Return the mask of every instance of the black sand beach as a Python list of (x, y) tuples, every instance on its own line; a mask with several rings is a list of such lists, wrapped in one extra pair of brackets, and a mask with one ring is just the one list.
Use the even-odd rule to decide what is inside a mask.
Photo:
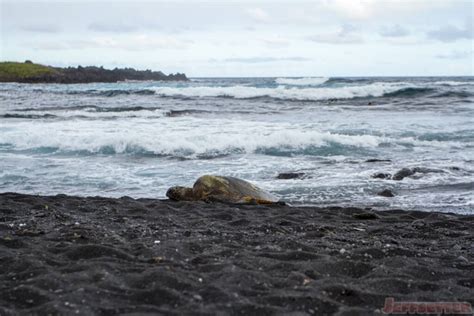
[(103, 315), (124, 314), (224, 314), (361, 315), (382, 313), (385, 298), (392, 297), (397, 301), (418, 301), (427, 302), (454, 301), (474, 303), (474, 216), (397, 210), (379, 211), (366, 209), (271, 206), (234, 206), (146, 199), (57, 196), (39, 196), (5, 193), (0, 195), (0, 315), (34, 314), (39, 315), (53, 314)]

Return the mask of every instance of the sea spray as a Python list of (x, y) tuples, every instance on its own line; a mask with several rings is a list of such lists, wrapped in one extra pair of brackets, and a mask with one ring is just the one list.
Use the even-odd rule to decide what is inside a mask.
[[(162, 82), (127, 82), (68, 85), (50, 84), (0, 84), (0, 190), (30, 193), (148, 197), (163, 197), (170, 184), (191, 185), (201, 174), (222, 174), (247, 179), (295, 204), (328, 205), (348, 204), (364, 207), (422, 209), (465, 213), (471, 211), (474, 200), (467, 188), (472, 183), (474, 147), (474, 79), (469, 77), (417, 78), (334, 78), (307, 77), (303, 78), (198, 78), (184, 83)], [(377, 173), (395, 174), (404, 168), (419, 170), (439, 170), (439, 172), (416, 173), (399, 181), (371, 177)], [(305, 173), (303, 178), (283, 181), (275, 178), (282, 172)], [(388, 200), (375, 194), (388, 188), (397, 194)]]

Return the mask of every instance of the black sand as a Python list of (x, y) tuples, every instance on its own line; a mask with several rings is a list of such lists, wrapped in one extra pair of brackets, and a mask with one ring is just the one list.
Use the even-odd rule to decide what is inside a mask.
[(33, 314), (68, 314), (91, 315), (134, 314), (232, 314), (261, 315), (269, 314), (362, 315), (380, 313), (386, 297), (394, 297), (396, 301), (463, 301), (474, 304), (474, 216), (395, 210), (382, 212), (349, 208), (305, 208), (281, 206), (229, 206), (221, 204), (181, 203), (149, 199), (135, 199), (84, 198), (64, 196), (47, 197), (4, 193), (0, 197), (0, 315)]

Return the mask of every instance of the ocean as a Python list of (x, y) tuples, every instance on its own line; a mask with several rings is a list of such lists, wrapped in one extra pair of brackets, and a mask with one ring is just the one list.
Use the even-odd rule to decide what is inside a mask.
[[(52, 195), (60, 193), (83, 196), (92, 196), (165, 198), (166, 189), (176, 185), (191, 185), (202, 174), (228, 175), (246, 179), (271, 192), (293, 205), (331, 205), (386, 208), (395, 208), (474, 214), (474, 77), (332, 78), (315, 78), (195, 78), (188, 82), (130, 82), (64, 85), (0, 83), (0, 192), (15, 192)], [(394, 174), (403, 168), (416, 168), (414, 174), (401, 180), (374, 178), (375, 173)], [(284, 172), (303, 173), (299, 179), (277, 179), (278, 174)], [(391, 190), (395, 197), (383, 197), (376, 194), (385, 189)]]

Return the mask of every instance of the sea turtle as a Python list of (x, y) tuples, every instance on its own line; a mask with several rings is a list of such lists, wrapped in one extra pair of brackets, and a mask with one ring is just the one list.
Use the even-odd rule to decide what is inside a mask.
[(205, 175), (197, 179), (192, 188), (183, 187), (181, 186), (172, 187), (165, 193), (169, 199), (177, 201), (201, 201), (212, 202), (214, 201), (228, 203), (270, 204), (280, 204), (279, 199), (271, 193), (267, 192), (244, 180), (233, 177)]

